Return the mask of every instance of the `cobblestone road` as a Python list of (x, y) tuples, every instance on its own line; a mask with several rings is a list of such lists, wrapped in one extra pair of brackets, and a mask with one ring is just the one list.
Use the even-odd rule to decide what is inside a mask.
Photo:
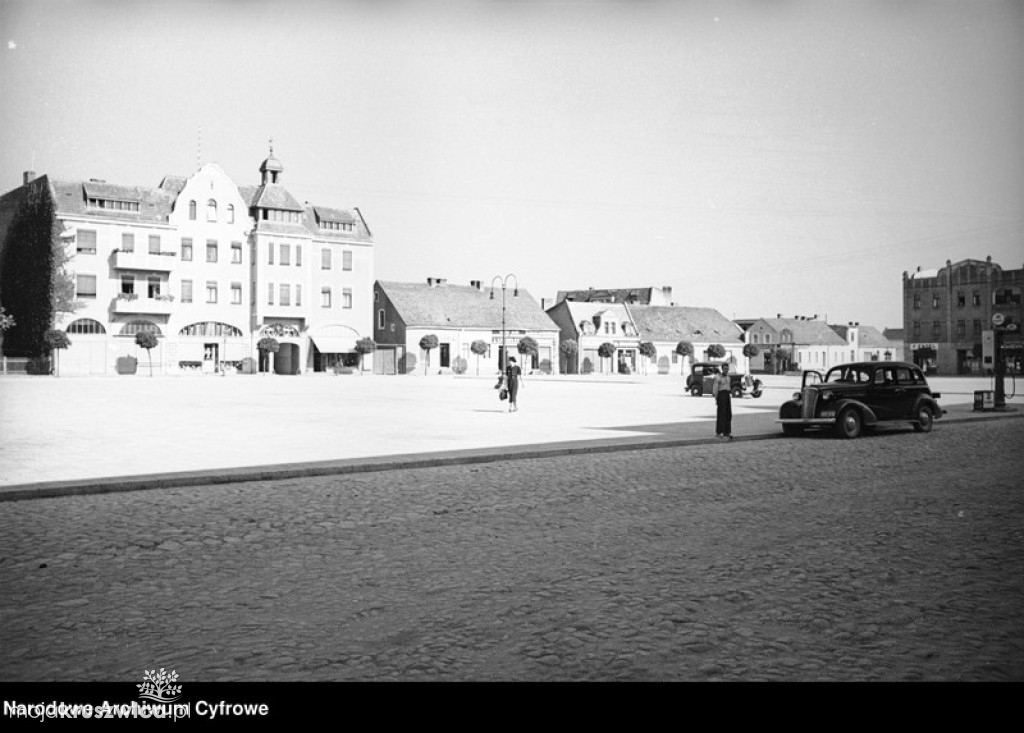
[(182, 681), (487, 680), (843, 681), (852, 680), (1024, 680), (1024, 455), (1024, 419), (940, 425), (929, 435), (901, 432), (851, 441), (808, 437), (271, 482), (11, 502), (0, 506), (0, 681), (139, 681), (144, 669), (174, 668)]

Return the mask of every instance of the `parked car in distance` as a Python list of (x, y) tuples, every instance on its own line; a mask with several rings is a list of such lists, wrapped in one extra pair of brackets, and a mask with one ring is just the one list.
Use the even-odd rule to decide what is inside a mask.
[[(693, 396), (712, 395), (712, 383), (715, 376), (721, 373), (722, 366), (729, 363), (722, 361), (713, 361), (709, 362), (696, 362), (691, 366), (691, 371), (686, 380), (686, 389)], [(734, 398), (741, 398), (747, 394), (758, 399), (762, 394), (762, 381), (753, 378), (748, 374), (731, 373), (733, 368), (730, 364), (730, 375), (731, 393)]]
[(804, 371), (800, 392), (794, 393), (793, 398), (780, 406), (779, 421), (785, 435), (796, 436), (811, 428), (832, 428), (842, 438), (856, 438), (863, 432), (878, 427), (911, 424), (917, 432), (930, 432), (934, 420), (944, 413), (937, 401), (941, 394), (931, 391), (922, 370), (913, 363), (883, 361), (850, 363), (833, 367), (824, 376), (818, 371)]

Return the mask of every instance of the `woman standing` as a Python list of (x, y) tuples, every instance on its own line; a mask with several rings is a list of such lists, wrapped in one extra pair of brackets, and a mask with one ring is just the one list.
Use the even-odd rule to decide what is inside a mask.
[(517, 401), (517, 396), (522, 376), (521, 368), (517, 365), (515, 357), (509, 357), (505, 373), (505, 385), (508, 391), (509, 408), (509, 412), (513, 412), (518, 410)]
[(731, 429), (732, 412), (731, 407), (731, 379), (729, 375), (729, 366), (725, 363), (721, 369), (721, 373), (716, 375), (713, 380), (713, 392), (715, 396), (717, 409), (716, 430), (716, 437), (732, 440)]

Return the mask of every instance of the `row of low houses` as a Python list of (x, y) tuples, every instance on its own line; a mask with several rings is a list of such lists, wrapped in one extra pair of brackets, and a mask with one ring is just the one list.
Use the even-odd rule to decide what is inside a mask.
[[(1024, 270), (1004, 270), (992, 261), (966, 260), (935, 271), (904, 273), (904, 328), (881, 330), (861, 323), (829, 324), (815, 315), (731, 320), (713, 308), (678, 305), (670, 287), (609, 288), (559, 291), (554, 301), (537, 300), (526, 290), (474, 281), (459, 285), (435, 276), (413, 284), (375, 278), (373, 236), (359, 209), (298, 202), (283, 184), (284, 167), (270, 149), (255, 185), (237, 185), (215, 164), (206, 164), (190, 176), (165, 176), (158, 186), (149, 188), (89, 180), (58, 180), (26, 171), (22, 185), (0, 197), (0, 303), (17, 323), (0, 334), (4, 356), (28, 358), (41, 353), (39, 328), (32, 333), (23, 312), (57, 292), (62, 277), (75, 307), (54, 311), (51, 325), (68, 333), (72, 345), (60, 354), (62, 374), (112, 374), (124, 356), (151, 363), (158, 372), (198, 371), (221, 372), (251, 359), (257, 369), (296, 374), (359, 366), (381, 374), (460, 372), (491, 374), (529, 338), (534, 348), (521, 359), (527, 369), (555, 373), (681, 373), (717, 345), (740, 370), (775, 373), (861, 360), (912, 360), (939, 374), (983, 371), (982, 344), (994, 316), (1019, 325)], [(67, 263), (48, 273), (39, 231), (63, 250)], [(140, 332), (157, 336), (157, 347), (144, 353), (134, 340)], [(279, 349), (271, 359), (258, 345), (272, 337)], [(693, 345), (692, 358), (675, 352), (680, 341)], [(362, 356), (357, 343), (373, 340), (375, 352)], [(1005, 334), (1011, 345), (1021, 339), (1018, 331)]]

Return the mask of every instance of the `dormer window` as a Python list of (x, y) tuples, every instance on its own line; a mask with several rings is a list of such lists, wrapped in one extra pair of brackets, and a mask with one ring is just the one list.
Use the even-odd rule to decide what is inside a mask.
[(321, 220), (320, 223), (320, 229), (330, 231), (354, 231), (354, 223), (350, 222), (344, 222)]
[(266, 221), (271, 221), (293, 223), (301, 223), (300, 214), (299, 212), (270, 209), (262, 209), (262, 219)]
[(119, 211), (128, 211), (137, 212), (141, 209), (138, 201), (107, 199), (95, 197), (91, 197), (87, 199), (89, 208)]

